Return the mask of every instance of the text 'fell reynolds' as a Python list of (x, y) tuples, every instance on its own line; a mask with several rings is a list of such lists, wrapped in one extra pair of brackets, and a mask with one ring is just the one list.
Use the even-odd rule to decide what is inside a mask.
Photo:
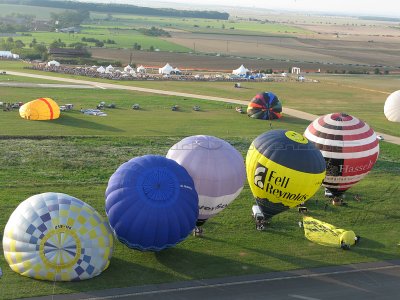
[(289, 185), (291, 178), (287, 176), (283, 176), (274, 170), (270, 170), (265, 166), (258, 164), (255, 173), (254, 180), (254, 184), (271, 195), (275, 197), (289, 200), (302, 202), (308, 199), (308, 195), (301, 193), (291, 193), (285, 189), (290, 189), (290, 185)]

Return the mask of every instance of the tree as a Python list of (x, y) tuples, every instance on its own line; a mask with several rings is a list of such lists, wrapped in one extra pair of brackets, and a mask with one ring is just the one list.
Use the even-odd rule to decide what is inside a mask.
[(96, 47), (103, 47), (104, 46), (104, 42), (100, 41), (96, 41), (95, 44)]
[(32, 48), (33, 47), (37, 44), (37, 42), (36, 38), (33, 38), (33, 39), (29, 46)]
[(69, 47), (71, 47), (75, 49), (84, 49), (87, 45), (86, 43), (77, 42), (69, 44)]
[(14, 41), (16, 42), (14, 43), (16, 48), (22, 48), (26, 45), (20, 40), (16, 40), (18, 41)]
[(141, 50), (141, 45), (136, 42), (135, 42), (133, 46), (133, 49), (136, 50)]
[(66, 47), (66, 44), (65, 43), (60, 40), (62, 39), (60, 39), (53, 41), (49, 46), (49, 48), (62, 48)]

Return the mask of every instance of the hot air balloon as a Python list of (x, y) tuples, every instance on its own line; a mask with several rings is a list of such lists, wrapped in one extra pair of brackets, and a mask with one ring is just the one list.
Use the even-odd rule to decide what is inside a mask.
[(330, 224), (316, 219), (309, 216), (305, 216), (303, 220), (302, 224), (304, 228), (306, 238), (311, 241), (321, 245), (335, 247), (339, 247), (344, 250), (348, 250), (352, 246), (359, 242), (360, 237), (355, 235), (354, 231), (338, 228)]
[(255, 96), (251, 101), (248, 106), (247, 111), (248, 116), (257, 119), (269, 120), (278, 119), (282, 117), (281, 113), (282, 111), (282, 107), (281, 103), (278, 98), (274, 93), (270, 92), (263, 92), (265, 93), (260, 93)]
[(59, 118), (60, 114), (60, 109), (56, 102), (50, 98), (39, 98), (28, 102), (20, 107), (19, 112), (21, 117), (30, 120), (51, 120)]
[(106, 192), (106, 211), (110, 224), (118, 239), (129, 247), (143, 251), (159, 251), (173, 246), (185, 239), (193, 231), (198, 215), (198, 196), (192, 179), (186, 170), (173, 160), (158, 155), (146, 155), (132, 159), (120, 166), (110, 178)]
[(303, 203), (313, 196), (321, 185), (325, 175), (325, 162), (323, 157), (319, 150), (309, 141), (300, 134), (293, 131), (281, 130), (272, 130), (258, 136), (252, 143), (247, 153), (246, 160), (246, 166), (247, 178), (252, 192), (258, 205), (265, 216), (268, 219), (279, 213)]
[(321, 152), (326, 162), (327, 173), (323, 185), (332, 193), (333, 197), (340, 197), (345, 191), (358, 182), (369, 173), (378, 158), (379, 150), (379, 142), (375, 133), (367, 124), (355, 117), (344, 113), (332, 113), (320, 117), (313, 121), (307, 128), (305, 132), (305, 137), (309, 139)]
[(384, 109), (384, 113), (386, 117), (389, 121), (396, 122), (400, 122), (400, 90), (398, 90), (389, 95), (386, 101), (385, 102)]
[(196, 225), (199, 226), (203, 225), (206, 220), (212, 217), (221, 211), (239, 195), (243, 188), (245, 177), (245, 168), (242, 155), (230, 144), (223, 140), (213, 136), (201, 135), (197, 135), (184, 138), (169, 149), (166, 157), (176, 161), (186, 169), (193, 179), (199, 198), (199, 216)]
[(37, 279), (55, 281), (74, 281), (88, 279), (98, 275), (108, 267), (113, 250), (113, 235), (107, 221), (90, 206), (82, 201), (66, 194), (49, 192), (32, 196), (21, 203), (10, 216), (4, 231), (3, 242), (4, 256), (12, 270), (22, 275)]

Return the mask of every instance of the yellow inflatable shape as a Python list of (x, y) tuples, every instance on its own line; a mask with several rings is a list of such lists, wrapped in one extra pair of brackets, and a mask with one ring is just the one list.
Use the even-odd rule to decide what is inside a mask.
[(303, 218), (303, 225), (305, 233), (306, 238), (315, 243), (326, 246), (347, 248), (354, 245), (358, 239), (353, 231), (349, 231), (344, 229), (337, 228), (332, 225), (308, 216)]
[(59, 118), (60, 114), (60, 109), (56, 102), (50, 98), (39, 98), (29, 102), (21, 106), (19, 110), (20, 116), (25, 119), (32, 120), (51, 120)]

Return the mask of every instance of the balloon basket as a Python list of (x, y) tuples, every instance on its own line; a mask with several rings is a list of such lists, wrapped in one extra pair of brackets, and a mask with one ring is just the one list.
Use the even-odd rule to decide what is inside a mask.
[(298, 212), (302, 214), (307, 214), (308, 212), (308, 208), (305, 206), (299, 206), (298, 208)]
[(197, 225), (193, 231), (193, 236), (198, 237), (202, 237), (203, 235), (203, 228), (201, 227), (197, 227)]
[(256, 230), (260, 231), (264, 231), (266, 228), (266, 222), (264, 221), (257, 221), (255, 226)]

